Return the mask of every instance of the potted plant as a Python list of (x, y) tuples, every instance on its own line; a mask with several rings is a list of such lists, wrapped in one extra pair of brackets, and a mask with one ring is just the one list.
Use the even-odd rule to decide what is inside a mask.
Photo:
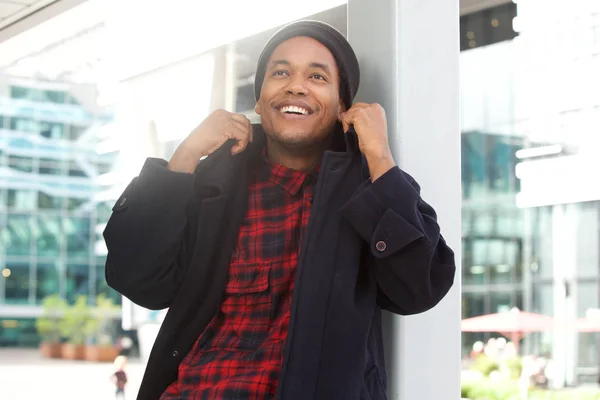
[(35, 321), (36, 329), (41, 338), (40, 351), (43, 357), (48, 358), (60, 358), (61, 354), (61, 333), (60, 324), (66, 308), (66, 302), (58, 295), (52, 295), (45, 298), (42, 303), (43, 311), (42, 315)]
[(114, 316), (118, 315), (119, 307), (114, 304), (113, 300), (103, 295), (99, 295), (96, 300), (96, 306), (92, 313), (92, 317), (88, 322), (86, 329), (87, 336), (92, 339), (92, 344), (85, 346), (85, 359), (90, 361), (107, 362), (112, 362), (119, 355), (119, 351), (118, 347), (114, 345), (109, 332), (111, 320)]
[(77, 297), (76, 301), (72, 306), (68, 307), (60, 324), (62, 336), (66, 338), (67, 342), (62, 345), (62, 357), (67, 359), (76, 360), (80, 360), (84, 359), (84, 344), (86, 337), (86, 328), (91, 318), (90, 308), (87, 303), (87, 297), (83, 295)]

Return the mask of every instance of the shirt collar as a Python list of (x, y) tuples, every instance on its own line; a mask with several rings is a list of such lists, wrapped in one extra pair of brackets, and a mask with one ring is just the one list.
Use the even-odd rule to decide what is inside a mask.
[(268, 180), (273, 183), (279, 186), (292, 195), (296, 195), (300, 190), (304, 184), (311, 184), (315, 182), (318, 172), (318, 167), (316, 170), (309, 172), (294, 170), (279, 164), (272, 163), (268, 158), (266, 154), (266, 149), (263, 149), (262, 153), (263, 169)]

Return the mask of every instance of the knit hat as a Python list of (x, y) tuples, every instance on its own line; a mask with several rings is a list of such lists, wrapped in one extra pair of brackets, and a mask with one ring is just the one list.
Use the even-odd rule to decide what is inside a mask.
[(266, 44), (258, 60), (254, 86), (256, 101), (259, 99), (268, 61), (274, 50), (283, 42), (294, 37), (305, 36), (312, 38), (318, 41), (328, 48), (332, 53), (337, 64), (340, 76), (340, 96), (347, 108), (351, 107), (354, 98), (359, 86), (360, 74), (358, 60), (351, 46), (342, 34), (333, 27), (320, 21), (305, 20), (291, 23), (285, 26), (275, 33)]

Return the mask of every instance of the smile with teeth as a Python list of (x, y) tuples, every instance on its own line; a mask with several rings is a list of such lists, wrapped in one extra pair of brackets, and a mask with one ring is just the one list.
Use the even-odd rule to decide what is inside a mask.
[(309, 115), (310, 113), (308, 110), (302, 107), (294, 106), (284, 106), (280, 108), (280, 112), (290, 114), (305, 115)]

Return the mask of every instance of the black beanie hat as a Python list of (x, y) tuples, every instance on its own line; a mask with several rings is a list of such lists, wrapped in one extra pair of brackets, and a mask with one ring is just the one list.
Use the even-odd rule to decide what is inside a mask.
[(337, 30), (333, 27), (320, 21), (305, 20), (291, 23), (285, 26), (275, 33), (266, 44), (258, 60), (254, 86), (256, 101), (259, 99), (268, 61), (274, 50), (283, 42), (294, 37), (305, 36), (310, 37), (318, 41), (327, 47), (333, 55), (337, 64), (340, 76), (340, 95), (346, 107), (350, 108), (359, 86), (360, 74), (358, 60), (352, 48), (344, 36)]

